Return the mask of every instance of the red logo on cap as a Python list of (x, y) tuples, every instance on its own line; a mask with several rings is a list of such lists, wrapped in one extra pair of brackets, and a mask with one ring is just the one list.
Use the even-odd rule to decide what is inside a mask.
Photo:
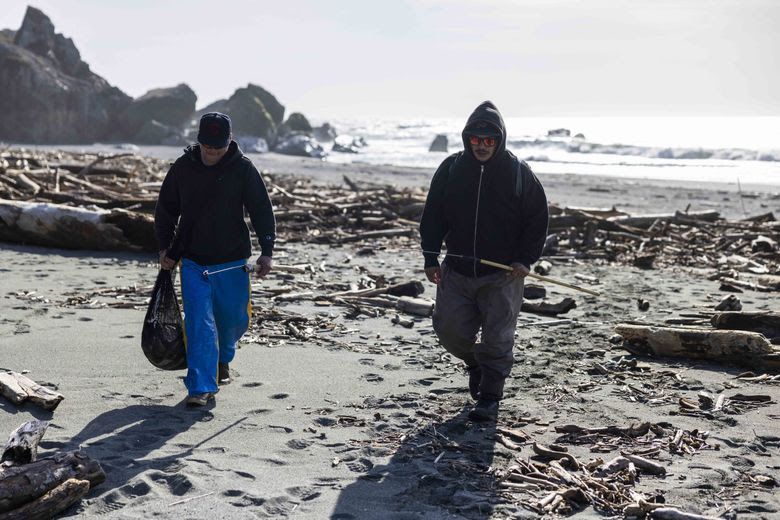
[(216, 123), (212, 123), (209, 127), (209, 131), (211, 135), (215, 136), (219, 135), (221, 130), (220, 126)]

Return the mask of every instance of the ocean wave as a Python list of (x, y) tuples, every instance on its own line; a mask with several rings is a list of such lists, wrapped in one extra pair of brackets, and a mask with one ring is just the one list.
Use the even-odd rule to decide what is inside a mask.
[(669, 147), (653, 147), (622, 144), (600, 144), (577, 139), (568, 140), (554, 139), (510, 139), (507, 143), (510, 148), (520, 148), (553, 149), (572, 153), (635, 156), (658, 159), (709, 159), (774, 162), (780, 162), (780, 151), (761, 151), (736, 148), (711, 149), (699, 148)]

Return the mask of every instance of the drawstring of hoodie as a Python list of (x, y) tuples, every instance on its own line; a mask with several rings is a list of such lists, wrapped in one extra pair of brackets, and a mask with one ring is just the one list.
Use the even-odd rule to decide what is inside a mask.
[(242, 269), (248, 273), (254, 271), (254, 266), (247, 264), (243, 265), (239, 265), (218, 270), (214, 271), (204, 270), (202, 274), (204, 278), (208, 278), (210, 276), (232, 270), (238, 269)]

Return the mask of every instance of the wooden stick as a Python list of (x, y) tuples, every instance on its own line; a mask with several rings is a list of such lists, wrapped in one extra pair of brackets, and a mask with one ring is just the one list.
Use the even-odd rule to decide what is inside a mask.
[[(602, 296), (598, 292), (561, 281), (529, 272), (527, 276), (538, 280), (558, 285), (586, 293), (595, 296)], [(514, 269), (507, 265), (488, 260), (480, 259), (480, 263), (509, 271), (513, 271)]]

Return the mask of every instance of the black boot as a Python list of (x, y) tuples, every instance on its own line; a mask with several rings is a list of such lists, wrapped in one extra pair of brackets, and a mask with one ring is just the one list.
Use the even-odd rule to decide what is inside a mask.
[(497, 419), (499, 404), (499, 400), (485, 399), (480, 398), (473, 409), (469, 412), (468, 417), (471, 420), (475, 422), (486, 422), (490, 421), (495, 422)]
[(482, 372), (479, 365), (472, 366), (467, 366), (466, 369), (469, 374), (469, 390), (471, 396), (475, 401), (479, 399), (479, 393), (482, 376)]

